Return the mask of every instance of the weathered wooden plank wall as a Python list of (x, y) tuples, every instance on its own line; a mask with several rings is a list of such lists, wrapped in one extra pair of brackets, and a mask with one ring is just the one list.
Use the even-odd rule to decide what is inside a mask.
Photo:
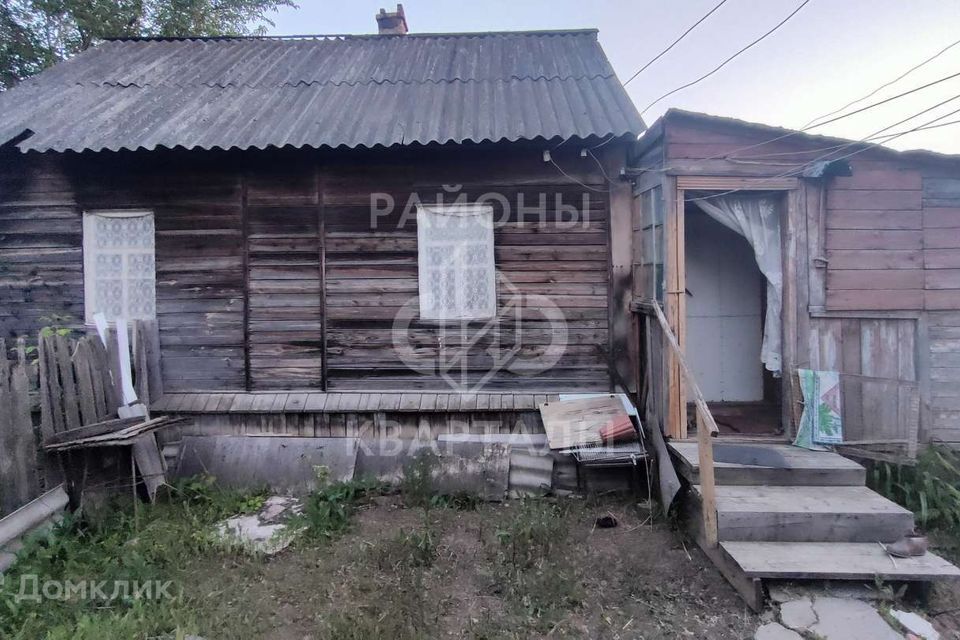
[[(12, 337), (30, 333), (38, 327), (62, 321), (51, 319), (52, 315), (71, 316), (63, 323), (77, 325), (82, 322), (83, 306), (83, 287), (81, 233), (81, 220), (77, 213), (77, 200), (72, 184), (56, 165), (45, 158), (30, 157), (22, 171), (0, 170), (0, 336)], [(0, 167), (9, 166), (0, 155)]]
[[(558, 173), (536, 146), (491, 145), (468, 150), (343, 153), (280, 152), (256, 154), (167, 152), (7, 159), (0, 168), (0, 261), (10, 272), (0, 274), (0, 328), (6, 336), (24, 333), (39, 325), (40, 315), (69, 314), (77, 328), (83, 323), (81, 217), (85, 209), (145, 208), (154, 211), (156, 228), (157, 305), (164, 389), (171, 391), (236, 390), (283, 388), (380, 389), (443, 388), (448, 385), (436, 371), (414, 371), (395, 351), (391, 331), (398, 309), (417, 295), (416, 219), (407, 202), (413, 193), (425, 201), (489, 198), (496, 210), (496, 265), (502, 276), (499, 298), (545, 296), (562, 314), (569, 340), (558, 361), (546, 371), (523, 371), (523, 364), (486, 376), (493, 362), (490, 346), (516, 347), (521, 363), (545, 353), (556, 333), (535, 302), (521, 325), (495, 326), (477, 341), (470, 336), (482, 325), (472, 326), (465, 335), (415, 320), (408, 331), (414, 361), (435, 369), (441, 348), (470, 342), (464, 381), (495, 389), (604, 390), (609, 388), (611, 270), (608, 185), (597, 162), (571, 148), (558, 150), (553, 156), (571, 178)], [(379, 219), (371, 215), (371, 195), (389, 193), (397, 207)]]
[[(499, 274), (498, 293), (501, 306), (521, 297), (543, 295), (561, 310), (570, 341), (555, 367), (531, 378), (501, 368), (483, 386), (490, 389), (606, 389), (609, 385), (606, 360), (608, 259), (607, 239), (608, 217), (606, 195), (559, 183), (541, 170), (539, 177), (553, 182), (513, 185), (508, 175), (488, 178), (481, 184), (461, 182), (455, 193), (432, 181), (429, 168), (413, 170), (380, 184), (398, 206), (389, 214), (371, 217), (369, 179), (353, 167), (332, 168), (325, 197), (326, 228), (329, 389), (350, 389), (360, 384), (370, 389), (443, 388), (448, 384), (437, 376), (416, 375), (394, 347), (393, 323), (403, 307), (418, 295), (416, 215), (407, 206), (413, 195), (426, 202), (453, 201), (460, 196), (469, 202), (489, 193), (501, 194), (505, 200), (493, 199), (495, 259)], [(453, 378), (471, 384), (487, 376), (494, 363), (494, 343), (519, 346), (521, 359), (540, 357), (555, 339), (554, 326), (534, 307), (528, 309), (520, 325), (496, 322), (481, 334), (486, 322), (471, 323), (466, 332), (457, 327), (440, 330), (435, 324), (414, 319), (404, 335), (412, 348), (407, 357), (420, 369), (436, 368), (443, 351), (473, 342), (464, 371), (453, 372)], [(582, 220), (572, 220), (570, 210), (579, 210)], [(530, 211), (518, 211), (517, 202), (525, 203)]]
[(247, 293), (248, 297), (247, 336), (249, 353), (248, 372), (250, 389), (319, 388), (323, 386), (322, 374), (323, 346), (322, 336), (323, 306), (321, 284), (321, 217), (318, 175), (312, 163), (292, 171), (249, 172), (246, 182)]
[(924, 228), (925, 306), (928, 311), (930, 423), (927, 427), (929, 438), (951, 442), (960, 442), (960, 177), (945, 177), (935, 174), (924, 178), (923, 185), (924, 204), (923, 215)]
[[(801, 199), (803, 220), (798, 236), (804, 243), (798, 254), (797, 365), (839, 370), (844, 375), (844, 411), (850, 439), (908, 440), (919, 432), (921, 441), (941, 440), (960, 443), (960, 271), (960, 165), (930, 156), (897, 156), (879, 150), (850, 157), (853, 175), (831, 179), (825, 192), (815, 181), (805, 188)], [(782, 136), (770, 144), (762, 144), (778, 136), (773, 132), (746, 125), (679, 115), (666, 124), (662, 138), (647, 151), (650, 155), (663, 145), (665, 173), (725, 176), (779, 176), (791, 165), (821, 157), (825, 142), (804, 136)], [(649, 174), (640, 178), (652, 184)]]
[(922, 201), (922, 179), (919, 171), (894, 164), (857, 163), (852, 176), (833, 179), (827, 191), (825, 220), (826, 224), (825, 248), (828, 265), (826, 277), (826, 308), (830, 310), (914, 310), (923, 308)]

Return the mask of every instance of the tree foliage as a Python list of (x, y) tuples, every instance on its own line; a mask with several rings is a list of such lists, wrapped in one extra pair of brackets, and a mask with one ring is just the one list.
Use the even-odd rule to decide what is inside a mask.
[(263, 34), (273, 24), (268, 15), (282, 6), (297, 7), (292, 0), (0, 0), (0, 90), (9, 88), (18, 82), (109, 37), (163, 36), (168, 37), (193, 36), (249, 35)]

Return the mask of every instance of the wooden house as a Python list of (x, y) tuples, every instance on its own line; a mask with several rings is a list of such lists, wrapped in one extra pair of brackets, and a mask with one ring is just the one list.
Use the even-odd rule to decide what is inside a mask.
[[(919, 443), (960, 442), (960, 158), (924, 151), (899, 152), (879, 146), (672, 109), (643, 135), (630, 161), (637, 200), (633, 228), (635, 310), (648, 308), (643, 302), (660, 301), (722, 434), (779, 434), (785, 439), (794, 435), (799, 414), (798, 368), (840, 372), (845, 451), (870, 457), (913, 456)], [(769, 201), (778, 224), (777, 270), (782, 282), (782, 313), (771, 317), (769, 283), (756, 258), (757, 251), (745, 238), (704, 212), (720, 201)], [(692, 396), (654, 330), (654, 339), (643, 368), (650, 373), (651, 411), (671, 436), (684, 437), (694, 412), (686, 410)], [(761, 352), (770, 325), (780, 323), (779, 370), (763, 365)]]
[[(157, 320), (163, 395), (151, 399), (153, 411), (192, 417), (188, 431), (201, 435), (272, 433), (309, 436), (434, 437), (449, 430), (502, 433), (543, 430), (538, 408), (557, 394), (625, 390), (634, 396), (664, 461), (661, 429), (699, 507), (695, 531), (704, 549), (754, 608), (762, 604), (761, 580), (773, 577), (927, 580), (960, 572), (933, 554), (892, 563), (877, 542), (892, 542), (913, 528), (912, 514), (866, 489), (864, 467), (839, 455), (786, 447), (800, 420), (799, 370), (831, 372), (836, 377), (845, 454), (900, 460), (930, 441), (960, 441), (960, 157), (891, 149), (674, 110), (647, 130), (591, 31), (408, 35), (400, 13), (382, 15), (380, 35), (279, 38), (140, 39), (108, 41), (0, 95), (0, 335), (26, 335), (49, 323), (81, 329), (99, 319)], [(745, 452), (712, 445), (715, 434), (760, 438), (766, 445)]]
[(511, 429), (538, 419), (535, 407), (553, 393), (609, 390), (629, 376), (631, 183), (623, 178), (628, 150), (645, 126), (601, 50), (595, 30), (464, 34), (405, 34), (398, 23), (379, 35), (283, 38), (134, 39), (107, 41), (0, 95), (0, 329), (5, 336), (29, 334), (50, 323), (89, 327), (96, 314), (158, 320), (164, 395), (153, 408), (192, 415), (202, 433), (242, 433), (266, 429), (313, 435), (369, 434), (387, 424), (445, 430), (453, 422), (471, 429)]

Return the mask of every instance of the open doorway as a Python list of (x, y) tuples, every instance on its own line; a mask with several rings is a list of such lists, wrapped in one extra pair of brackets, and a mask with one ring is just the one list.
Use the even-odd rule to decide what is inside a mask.
[[(780, 380), (771, 369), (769, 354), (764, 353), (765, 339), (768, 345), (771, 338), (765, 332), (768, 316), (768, 281), (758, 264), (756, 250), (745, 237), (707, 211), (695, 199), (685, 203), (683, 228), (685, 264), (685, 351), (687, 360), (722, 435), (745, 436), (774, 436), (782, 433), (781, 418), (782, 398)], [(695, 416), (695, 411), (688, 411), (688, 416)], [(780, 323), (779, 313), (774, 316)]]

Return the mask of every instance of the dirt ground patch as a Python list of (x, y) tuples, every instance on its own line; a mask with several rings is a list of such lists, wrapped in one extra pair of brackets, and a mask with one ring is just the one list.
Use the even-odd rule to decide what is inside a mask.
[[(200, 629), (207, 638), (270, 638), (280, 640), (314, 638), (432, 638), (455, 637), (490, 638), (562, 637), (577, 638), (751, 638), (758, 622), (702, 554), (663, 523), (648, 524), (646, 513), (625, 502), (605, 500), (522, 501), (477, 505), (475, 510), (405, 508), (397, 497), (382, 497), (361, 508), (349, 533), (323, 545), (300, 545), (268, 560), (209, 558), (190, 568), (186, 590), (200, 597), (205, 610)], [(597, 528), (596, 519), (613, 514), (620, 525), (614, 528)]]

